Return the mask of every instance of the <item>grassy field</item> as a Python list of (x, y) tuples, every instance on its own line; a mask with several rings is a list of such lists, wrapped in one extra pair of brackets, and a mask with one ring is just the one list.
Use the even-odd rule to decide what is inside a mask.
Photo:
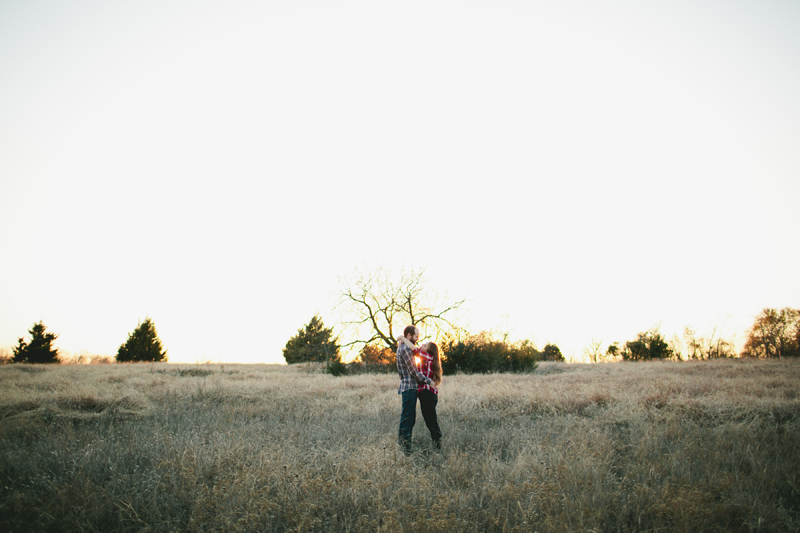
[(399, 452), (396, 437), (400, 406), (396, 375), (365, 375), (334, 378), (308, 368), (255, 365), (0, 365), (0, 531), (39, 531), (797, 531), (800, 527), (800, 361), (727, 360), (707, 362), (621, 363), (593, 365), (542, 364), (534, 375), (446, 376), (438, 404), (445, 450), (433, 452), (420, 416), (413, 435), (418, 452), (408, 458)]

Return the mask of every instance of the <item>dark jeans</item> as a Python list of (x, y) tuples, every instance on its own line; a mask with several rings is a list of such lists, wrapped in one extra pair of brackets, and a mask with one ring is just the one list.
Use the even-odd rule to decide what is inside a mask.
[(401, 395), (402, 403), (402, 408), (399, 429), (399, 443), (404, 452), (407, 454), (411, 452), (411, 441), (412, 431), (415, 423), (416, 415), (417, 390), (405, 390)]
[(438, 424), (436, 409), (438, 401), (438, 395), (429, 390), (423, 390), (417, 393), (424, 420), (429, 431), (435, 447), (440, 449), (442, 434)]

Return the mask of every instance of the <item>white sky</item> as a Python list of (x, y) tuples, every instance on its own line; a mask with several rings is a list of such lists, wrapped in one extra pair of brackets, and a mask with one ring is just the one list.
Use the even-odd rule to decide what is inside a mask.
[(514, 337), (555, 343), (578, 359), (591, 338), (622, 342), (657, 324), (668, 337), (689, 325), (706, 335), (715, 327), (739, 340), (762, 307), (800, 307), (798, 232), (800, 214), (800, 3), (793, 0), (547, 1), (478, 0), (446, 1), (28, 1), (3, 0), (0, 12), (0, 348), (9, 349), (39, 319), (60, 336), (55, 345), (70, 353), (113, 354), (141, 319), (151, 315), (172, 361), (281, 362), (284, 343), (316, 312), (336, 326), (332, 304), (339, 277), (364, 264), (427, 266), (429, 280), (443, 291), (467, 295), (471, 329), (511, 328)]

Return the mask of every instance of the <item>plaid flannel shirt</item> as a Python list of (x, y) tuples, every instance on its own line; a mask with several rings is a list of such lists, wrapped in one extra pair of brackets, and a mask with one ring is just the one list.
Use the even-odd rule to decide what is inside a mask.
[(429, 384), (433, 383), (431, 379), (420, 374), (417, 370), (415, 365), (413, 351), (402, 341), (398, 347), (396, 357), (397, 366), (400, 378), (400, 386), (397, 394), (402, 394), (404, 391), (417, 389), (418, 383)]
[[(418, 369), (422, 375), (433, 380), (433, 356), (420, 349), (415, 349), (414, 353), (419, 355), (419, 361)], [(427, 384), (419, 384), (418, 388), (418, 392), (425, 390), (429, 390), (438, 395), (438, 391), (435, 385), (435, 381), (429, 385)]]

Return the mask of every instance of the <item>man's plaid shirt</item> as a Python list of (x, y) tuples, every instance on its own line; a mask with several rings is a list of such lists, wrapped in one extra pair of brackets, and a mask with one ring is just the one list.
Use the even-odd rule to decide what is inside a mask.
[(414, 355), (412, 349), (407, 346), (403, 341), (398, 346), (396, 357), (396, 361), (400, 378), (400, 386), (398, 392), (400, 394), (407, 390), (417, 390), (418, 383), (429, 385), (433, 383), (431, 379), (424, 376), (417, 371), (414, 360)]

